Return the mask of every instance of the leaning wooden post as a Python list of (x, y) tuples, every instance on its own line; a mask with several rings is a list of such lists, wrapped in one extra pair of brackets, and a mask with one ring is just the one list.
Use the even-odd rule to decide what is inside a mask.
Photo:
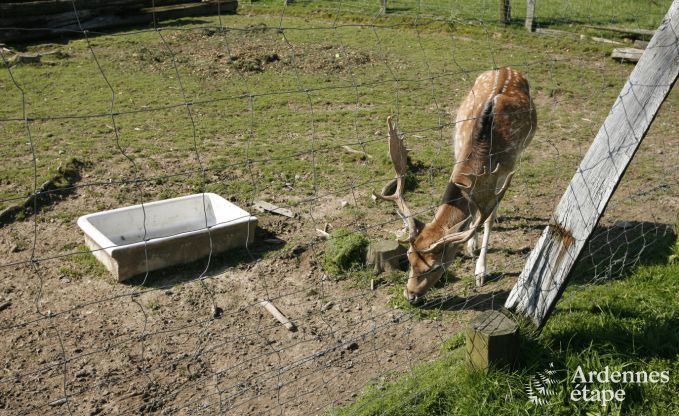
[(679, 0), (674, 0), (667, 14), (626, 83), (562, 197), (548, 225), (530, 255), (524, 268), (506, 302), (505, 306), (531, 318), (539, 329), (544, 325), (566, 285), (569, 273), (591, 233), (596, 226), (611, 196), (649, 128), (659, 108), (674, 84), (679, 73)]
[(536, 26), (535, 16), (535, 12), (536, 0), (527, 0), (527, 8), (525, 24), (526, 29), (531, 32), (535, 30)]

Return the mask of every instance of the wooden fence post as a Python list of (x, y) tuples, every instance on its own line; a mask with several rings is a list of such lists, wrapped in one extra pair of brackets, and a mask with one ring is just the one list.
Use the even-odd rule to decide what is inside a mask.
[(659, 108), (674, 84), (679, 73), (679, 0), (674, 0), (667, 14), (626, 83), (562, 197), (550, 221), (530, 255), (524, 268), (504, 306), (532, 319), (539, 329), (543, 327), (565, 287), (569, 273), (589, 237), (596, 226), (611, 196), (649, 128)]
[(527, 8), (525, 24), (526, 29), (531, 32), (535, 30), (536, 26), (535, 17), (535, 12), (536, 0), (527, 0)]
[(510, 24), (511, 20), (511, 7), (510, 0), (500, 0), (499, 9), (500, 19), (500, 23), (506, 25)]
[(385, 15), (387, 12), (387, 0), (380, 0), (380, 10), (379, 14), (381, 15)]

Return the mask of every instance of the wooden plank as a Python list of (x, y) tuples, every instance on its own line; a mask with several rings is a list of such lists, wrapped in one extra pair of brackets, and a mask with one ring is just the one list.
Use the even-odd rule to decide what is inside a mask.
[(612, 58), (631, 62), (635, 62), (635, 63), (639, 61), (644, 51), (643, 49), (629, 48), (616, 48), (612, 51), (611, 56)]
[(674, 0), (665, 18), (633, 71), (562, 197), (549, 224), (540, 237), (504, 306), (532, 319), (539, 329), (543, 326), (564, 289), (571, 269), (585, 244), (598, 222), (628, 165), (649, 128), (659, 108), (674, 84), (679, 73), (679, 42), (677, 36), (679, 32), (679, 0)]
[(525, 28), (529, 31), (534, 31), (536, 27), (535, 12), (536, 0), (527, 0), (527, 8), (525, 24)]
[(253, 207), (261, 212), (270, 212), (291, 218), (295, 218), (295, 214), (290, 210), (276, 206), (276, 205), (269, 203), (265, 201), (253, 201)]

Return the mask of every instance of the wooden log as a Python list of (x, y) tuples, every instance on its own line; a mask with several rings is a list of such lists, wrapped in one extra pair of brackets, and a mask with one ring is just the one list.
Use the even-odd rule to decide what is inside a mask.
[(261, 307), (262, 306), (278, 320), (282, 324), (290, 331), (296, 331), (296, 327), (295, 324), (288, 320), (288, 318), (283, 315), (270, 301), (265, 300), (260, 302)]
[(466, 353), (468, 364), (473, 368), (481, 370), (487, 370), (491, 368), (516, 368), (518, 363), (519, 347), (519, 334), (518, 325), (504, 314), (494, 310), (489, 310), (483, 312), (469, 323), (466, 333)]
[(679, 76), (679, 49), (676, 35), (679, 31), (679, 0), (674, 0), (667, 14), (640, 60), (634, 69), (562, 197), (548, 225), (530, 255), (524, 268), (506, 302), (505, 306), (532, 319), (538, 328), (542, 328), (563, 291), (572, 267), (597, 224), (628, 165), (646, 134), (659, 108)]
[(366, 264), (368, 268), (372, 268), (377, 273), (405, 270), (404, 265), (406, 258), (406, 248), (400, 245), (397, 241), (391, 240), (378, 240), (369, 245), (366, 258)]
[(629, 62), (633, 62), (635, 63), (639, 61), (644, 51), (643, 49), (629, 48), (615, 48), (611, 54), (611, 58)]
[(525, 28), (529, 31), (534, 31), (536, 27), (535, 12), (536, 0), (527, 0), (527, 8), (525, 24)]

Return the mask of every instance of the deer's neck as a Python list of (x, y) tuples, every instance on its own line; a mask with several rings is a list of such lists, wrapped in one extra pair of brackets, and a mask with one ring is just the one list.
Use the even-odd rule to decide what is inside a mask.
[(464, 197), (459, 187), (449, 181), (440, 204), (432, 221), (432, 225), (443, 233), (467, 218), (470, 214), (469, 203)]

